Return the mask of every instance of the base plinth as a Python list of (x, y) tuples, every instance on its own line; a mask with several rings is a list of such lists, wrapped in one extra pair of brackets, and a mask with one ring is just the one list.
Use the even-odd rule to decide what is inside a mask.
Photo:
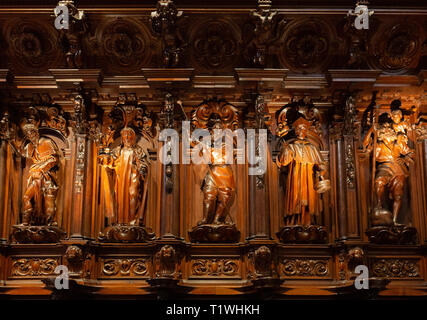
[(414, 227), (410, 227), (402, 225), (394, 225), (392, 226), (376, 226), (369, 229), (366, 232), (371, 243), (382, 244), (400, 244), (405, 245), (412, 244), (416, 244), (417, 240), (417, 231)]
[(278, 232), (276, 234), (279, 239), (282, 243), (326, 243), (328, 239), (328, 234), (326, 229), (324, 226), (310, 225), (303, 226), (301, 225), (294, 226), (285, 226)]
[(121, 224), (110, 226), (105, 229), (103, 233), (100, 233), (98, 237), (98, 241), (103, 242), (145, 242), (154, 240), (155, 234), (148, 231), (145, 227), (139, 226), (133, 226)]
[(194, 227), (189, 233), (190, 238), (191, 242), (208, 243), (232, 243), (239, 242), (240, 237), (240, 233), (234, 224), (205, 224)]
[(64, 239), (66, 235), (64, 231), (55, 226), (36, 226), (18, 225), (14, 225), (11, 236), (13, 241), (17, 243), (21, 243), (26, 244), (32, 243), (36, 244), (43, 243), (57, 243)]

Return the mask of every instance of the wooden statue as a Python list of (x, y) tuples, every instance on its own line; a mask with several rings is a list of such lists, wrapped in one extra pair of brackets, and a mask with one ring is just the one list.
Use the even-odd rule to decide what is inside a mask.
[[(40, 118), (41, 112), (34, 107), (29, 107), (24, 114), (24, 119), (21, 125), (22, 137), (9, 137), (9, 142), (16, 154), (30, 161), (30, 165), (22, 198), (21, 217), (22, 217), (21, 224), (13, 226), (12, 237), (16, 242), (23, 243), (48, 243), (57, 242), (66, 235), (57, 227), (58, 225), (56, 218), (56, 200), (60, 184), (57, 174), (60, 167), (60, 151), (55, 141), (46, 135), (41, 136), (39, 130), (41, 122)], [(59, 109), (52, 107), (47, 107), (45, 111), (43, 124), (47, 127), (57, 130), (63, 128), (65, 121), (59, 113)]]
[[(104, 135), (104, 146), (100, 150), (98, 158), (102, 167), (101, 174), (105, 216), (110, 219), (111, 224), (99, 237), (99, 241), (110, 241), (141, 242), (153, 239), (155, 235), (148, 232), (144, 226), (144, 218), (148, 188), (146, 182), (149, 166), (149, 160), (147, 154), (137, 142), (137, 131), (139, 127), (143, 130), (147, 129), (147, 118), (141, 108), (126, 104), (116, 106), (112, 116), (114, 121), (114, 112), (121, 115), (121, 121), (115, 121), (112, 126), (108, 127)], [(120, 145), (112, 148), (114, 135), (119, 128), (120, 124), (125, 124), (120, 131)]]
[(147, 175), (148, 165), (147, 155), (140, 146), (136, 144), (136, 133), (131, 127), (124, 127), (121, 131), (122, 144), (114, 149), (110, 154), (105, 154), (101, 155), (102, 165), (106, 168), (114, 170), (115, 179), (113, 184), (103, 186), (112, 195), (110, 205), (105, 209), (108, 211), (107, 216), (113, 217), (114, 223), (135, 225), (139, 223), (140, 214), (144, 205), (142, 202), (143, 188), (145, 180)]
[[(278, 236), (283, 242), (323, 242), (327, 240), (326, 230), (321, 225), (321, 215), (323, 211), (322, 200), (319, 194), (324, 193), (330, 189), (330, 181), (325, 178), (327, 167), (319, 148), (314, 141), (320, 141), (320, 127), (318, 110), (304, 100), (292, 102), (289, 106), (284, 108), (278, 115), (278, 127), (277, 134), (280, 138), (281, 146), (276, 162), (279, 168), (287, 168), (287, 176), (285, 185), (284, 216), (285, 227), (279, 231)], [(288, 124), (292, 122), (293, 134)], [(311, 121), (316, 122), (313, 126)]]
[(286, 184), (285, 205), (285, 220), (287, 225), (307, 225), (316, 224), (316, 218), (322, 211), (322, 205), (318, 197), (317, 193), (323, 193), (330, 189), (328, 181), (323, 178), (324, 164), (320, 150), (306, 139), (307, 135), (307, 131), (310, 126), (310, 122), (300, 116), (293, 124), (297, 139), (290, 143), (285, 143), (282, 147), (277, 160), (278, 167), (289, 167), (288, 179)]
[(209, 145), (204, 145), (205, 156), (210, 158), (210, 165), (205, 164), (200, 165), (198, 169), (199, 173), (203, 171), (204, 176), (201, 188), (203, 192), (203, 218), (189, 234), (193, 242), (235, 242), (239, 240), (240, 234), (233, 223), (225, 222), (231, 206), (235, 200), (236, 186), (234, 175), (231, 165), (227, 161), (226, 144), (220, 135), (219, 141), (215, 141), (215, 137), (214, 130), (230, 129), (234, 126), (237, 118), (237, 110), (232, 106), (224, 102), (211, 101), (205, 105), (200, 106), (193, 118), (193, 123), (196, 127), (209, 129), (210, 134), (213, 138)]
[[(400, 242), (405, 241), (413, 242), (413, 238), (416, 232), (414, 228), (407, 228), (398, 222), (399, 213), (402, 206), (402, 201), (407, 178), (409, 174), (409, 166), (413, 163), (414, 151), (408, 145), (408, 139), (407, 132), (409, 125), (406, 120), (402, 120), (402, 112), (400, 109), (400, 101), (396, 100), (392, 102), (391, 113), (383, 113), (379, 117), (375, 117), (376, 121), (371, 127), (367, 133), (363, 141), (363, 149), (366, 154), (372, 152), (372, 166), (373, 188), (376, 199), (372, 199), (371, 228), (368, 232), (371, 241), (376, 242)], [(389, 200), (393, 202), (391, 210), (388, 209), (383, 198), (387, 190)], [(380, 230), (388, 230), (381, 234), (387, 234), (387, 239), (378, 239), (377, 235)]]

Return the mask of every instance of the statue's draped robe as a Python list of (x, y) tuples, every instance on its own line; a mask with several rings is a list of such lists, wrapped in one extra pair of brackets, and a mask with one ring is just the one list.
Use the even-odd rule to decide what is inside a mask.
[[(291, 216), (295, 214), (302, 214), (319, 215), (322, 209), (321, 202), (315, 188), (315, 167), (323, 163), (322, 157), (318, 149), (307, 140), (296, 140), (290, 144), (284, 144), (277, 159), (277, 163), (279, 167), (289, 166), (288, 174), (285, 193), (285, 205), (284, 203), (285, 216)], [(301, 221), (307, 221), (306, 217), (302, 217)]]
[[(105, 206), (106, 216), (112, 218), (114, 223), (124, 224), (128, 224), (134, 219), (136, 214), (140, 212), (141, 206), (140, 201), (146, 189), (142, 190), (140, 184), (143, 183), (143, 178), (140, 172), (141, 166), (147, 167), (143, 159), (146, 156), (141, 147), (137, 146), (132, 148), (122, 147), (118, 147), (114, 149), (112, 154), (113, 162), (108, 168), (114, 169), (115, 177), (104, 175), (103, 179), (107, 182), (104, 184), (105, 196)], [(130, 206), (131, 196), (131, 187), (136, 188), (138, 191), (136, 200), (138, 205), (133, 213)], [(114, 182), (114, 191), (110, 189)]]

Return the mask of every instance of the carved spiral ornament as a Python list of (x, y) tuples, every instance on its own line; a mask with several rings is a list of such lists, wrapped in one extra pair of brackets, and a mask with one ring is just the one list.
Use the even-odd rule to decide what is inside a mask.
[(328, 260), (323, 260), (289, 259), (285, 259), (282, 263), (282, 271), (285, 276), (308, 276), (323, 277), (328, 275), (329, 273)]

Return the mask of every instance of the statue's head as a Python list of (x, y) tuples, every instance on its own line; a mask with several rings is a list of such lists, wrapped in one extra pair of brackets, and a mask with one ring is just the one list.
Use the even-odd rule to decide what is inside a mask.
[(135, 131), (131, 128), (130, 127), (126, 127), (121, 130), (121, 134), (123, 145), (126, 147), (131, 147), (135, 144), (136, 140), (136, 135)]
[(22, 128), (24, 136), (24, 137), (30, 141), (35, 145), (37, 145), (39, 140), (39, 133), (37, 127), (33, 124), (29, 123), (31, 124), (25, 124)]
[(396, 110), (392, 110), (391, 114), (391, 118), (395, 124), (397, 124), (401, 122), (402, 116), (402, 111), (399, 109), (394, 109)]
[(308, 130), (309, 130), (310, 126), (310, 122), (304, 118), (303, 117), (299, 117), (293, 124), (294, 129), (297, 137), (298, 138), (302, 140), (306, 138)]

